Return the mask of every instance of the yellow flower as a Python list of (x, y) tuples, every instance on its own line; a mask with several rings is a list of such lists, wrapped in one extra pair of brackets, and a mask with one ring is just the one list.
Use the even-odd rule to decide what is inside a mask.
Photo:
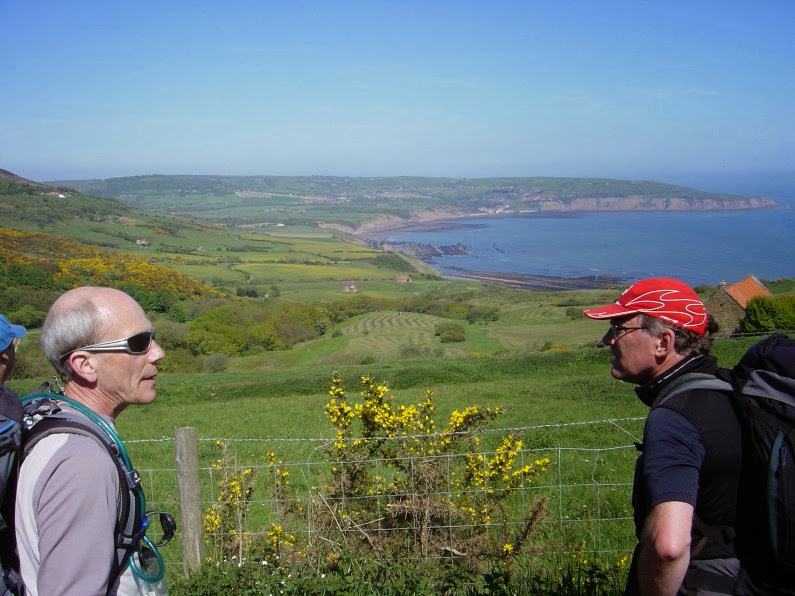
[(514, 551), (514, 547), (511, 543), (507, 543), (503, 545), (503, 553), (506, 555), (511, 555)]

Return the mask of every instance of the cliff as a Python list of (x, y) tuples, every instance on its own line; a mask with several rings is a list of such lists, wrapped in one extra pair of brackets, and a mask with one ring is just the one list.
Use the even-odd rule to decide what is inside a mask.
[(633, 195), (624, 197), (580, 197), (561, 199), (546, 198), (537, 200), (519, 201), (514, 204), (514, 211), (526, 210), (531, 211), (670, 211), (737, 210), (767, 208), (774, 207), (778, 204), (772, 199), (764, 197), (753, 197), (726, 199), (709, 197), (703, 198), (685, 198), (673, 197), (669, 198), (651, 197), (640, 195)]

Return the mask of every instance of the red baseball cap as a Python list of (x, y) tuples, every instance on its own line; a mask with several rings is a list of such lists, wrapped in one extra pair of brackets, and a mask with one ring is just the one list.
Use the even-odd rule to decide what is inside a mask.
[(695, 332), (700, 335), (705, 335), (707, 326), (707, 314), (704, 304), (692, 288), (679, 280), (668, 278), (648, 278), (636, 282), (626, 289), (613, 304), (595, 308), (584, 311), (586, 317), (594, 319), (608, 319), (640, 313), (658, 318), (683, 329)]

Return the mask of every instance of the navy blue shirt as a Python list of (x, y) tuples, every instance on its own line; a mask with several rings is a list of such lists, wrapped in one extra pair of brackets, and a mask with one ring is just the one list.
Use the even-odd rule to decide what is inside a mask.
[[(734, 556), (734, 540), (742, 449), (740, 426), (728, 395), (717, 390), (693, 388), (674, 395), (650, 411), (644, 430), (644, 444), (637, 462), (633, 490), (633, 505), (635, 512), (636, 531), (639, 536), (645, 520), (652, 508), (661, 503), (675, 501), (687, 503), (694, 507), (696, 517), (692, 531), (693, 545), (707, 534), (711, 539), (691, 555), (695, 558), (721, 558)], [(681, 362), (646, 386), (637, 388), (636, 392), (644, 403), (651, 404), (667, 385), (684, 374), (693, 372), (713, 374), (719, 369), (712, 356), (700, 356)]]

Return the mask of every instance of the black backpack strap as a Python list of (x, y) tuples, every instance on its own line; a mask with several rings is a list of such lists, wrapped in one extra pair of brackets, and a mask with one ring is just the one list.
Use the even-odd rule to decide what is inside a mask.
[(109, 576), (108, 593), (110, 591), (121, 574), (128, 558), (137, 548), (144, 531), (140, 529), (140, 523), (143, 513), (138, 500), (131, 497), (131, 491), (137, 488), (140, 483), (140, 478), (136, 470), (129, 470), (123, 465), (117, 445), (87, 419), (84, 421), (73, 418), (63, 410), (61, 412), (47, 416), (37, 422), (26, 432), (23, 459), (40, 440), (50, 435), (65, 433), (82, 435), (93, 439), (107, 451), (115, 465), (119, 476), (119, 493), (117, 503), (117, 517), (114, 531), (117, 553)]
[(657, 396), (652, 404), (652, 408), (658, 407), (662, 405), (671, 398), (688, 390), (695, 389), (707, 389), (726, 392), (732, 392), (732, 387), (730, 383), (714, 375), (703, 373), (687, 373), (675, 379), (663, 388)]

